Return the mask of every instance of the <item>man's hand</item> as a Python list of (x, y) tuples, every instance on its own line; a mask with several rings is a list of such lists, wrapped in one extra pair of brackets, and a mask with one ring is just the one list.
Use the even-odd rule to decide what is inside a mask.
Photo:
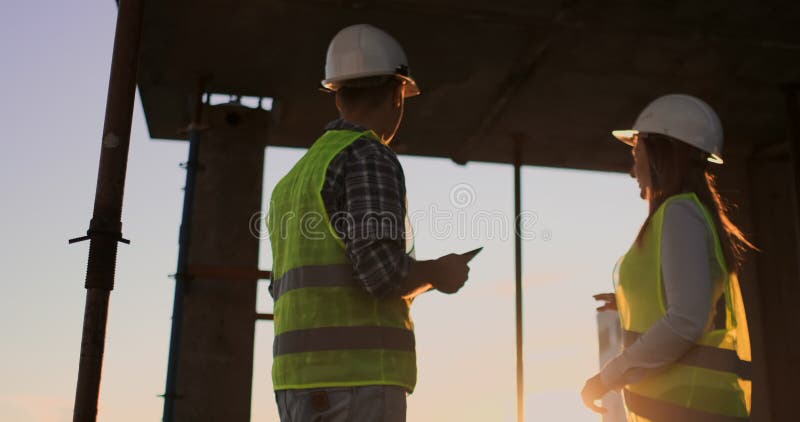
[(595, 401), (600, 400), (610, 389), (605, 386), (602, 381), (599, 373), (588, 380), (586, 382), (581, 393), (581, 396), (585, 406), (597, 413), (603, 414), (607, 412), (606, 408), (596, 405)]
[(435, 266), (434, 277), (431, 282), (434, 288), (444, 293), (449, 294), (455, 293), (464, 285), (468, 278), (469, 268), (467, 264), (474, 256), (473, 254), (448, 254), (434, 261)]
[(401, 287), (401, 295), (405, 298), (412, 298), (431, 289), (435, 289), (447, 294), (455, 293), (464, 285), (468, 278), (469, 268), (467, 264), (482, 248), (477, 249), (463, 254), (449, 254), (434, 260), (412, 262), (408, 276)]
[(616, 295), (613, 293), (603, 293), (601, 294), (597, 294), (592, 297), (596, 300), (605, 302), (600, 306), (596, 308), (598, 312), (603, 311), (617, 311)]

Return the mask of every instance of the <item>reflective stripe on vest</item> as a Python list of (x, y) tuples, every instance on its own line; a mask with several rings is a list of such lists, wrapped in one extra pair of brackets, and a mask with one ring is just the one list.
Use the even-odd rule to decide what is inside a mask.
[(749, 417), (737, 417), (711, 413), (679, 406), (663, 401), (650, 398), (637, 394), (625, 389), (624, 394), (625, 404), (628, 410), (639, 416), (655, 422), (746, 422), (750, 420)]
[(414, 335), (412, 331), (400, 328), (367, 326), (355, 326), (351, 327), (324, 327), (311, 329), (290, 331), (276, 336), (274, 343), (274, 355), (276, 356), (292, 353), (312, 352), (317, 351), (338, 350), (382, 349), (391, 350), (414, 351), (415, 345)]
[(355, 286), (351, 264), (332, 264), (328, 265), (313, 265), (295, 268), (288, 271), (278, 279), (273, 281), (273, 290), (274, 300), (276, 301), (284, 294), (289, 291), (301, 288), (316, 287), (328, 287)]
[[(741, 378), (747, 380), (752, 380), (752, 371), (751, 362), (741, 360), (735, 350), (725, 349), (696, 344), (678, 360), (676, 362), (684, 365), (693, 366), (714, 370), (735, 373)], [(623, 343), (626, 348), (630, 346), (642, 335), (640, 333), (625, 330), (623, 333)]]

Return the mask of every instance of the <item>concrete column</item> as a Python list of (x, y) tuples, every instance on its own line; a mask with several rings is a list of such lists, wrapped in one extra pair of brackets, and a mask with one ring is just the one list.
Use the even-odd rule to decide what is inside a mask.
[(792, 161), (788, 143), (781, 143), (755, 153), (750, 160), (750, 193), (752, 206), (750, 212), (754, 230), (753, 242), (762, 250), (754, 255), (753, 263), (757, 274), (758, 305), (761, 311), (761, 325), (764, 353), (761, 357), (766, 363), (767, 391), (772, 413), (761, 420), (780, 421), (795, 419), (797, 413), (794, 402), (800, 371), (800, 317), (797, 304), (800, 299), (800, 272), (798, 268), (798, 223), (797, 202), (794, 184), (794, 165)]
[[(209, 278), (198, 277), (188, 281), (184, 299), (184, 312), (177, 381), (178, 398), (175, 405), (175, 420), (189, 422), (246, 422), (250, 420), (257, 279), (244, 280), (231, 277)], [(233, 106), (215, 106), (206, 109), (210, 127), (200, 141), (199, 160), (189, 260), (190, 271), (197, 266), (257, 271), (259, 239), (251, 233), (249, 222), (252, 216), (261, 210), (264, 149), (267, 135), (266, 112)]]
[[(751, 343), (753, 366), (753, 412), (751, 420), (755, 422), (771, 422), (771, 396), (769, 390), (768, 366), (764, 326), (765, 324), (762, 307), (760, 287), (761, 278), (757, 266), (758, 259), (757, 252), (750, 252), (746, 257), (743, 265), (738, 274), (746, 309)], [(755, 212), (760, 205), (753, 195), (752, 174), (750, 163), (751, 152), (749, 150), (725, 155), (725, 163), (719, 170), (718, 191), (735, 206), (728, 212), (731, 219), (745, 234), (753, 242), (757, 242), (757, 226), (761, 223), (755, 220)]]

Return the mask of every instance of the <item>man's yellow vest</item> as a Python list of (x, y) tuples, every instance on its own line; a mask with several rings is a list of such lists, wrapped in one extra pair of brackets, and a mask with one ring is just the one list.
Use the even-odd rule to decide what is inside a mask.
[(616, 278), (616, 298), (626, 346), (631, 344), (666, 314), (666, 305), (662, 285), (661, 244), (665, 210), (673, 200), (688, 199), (696, 203), (703, 213), (714, 238), (714, 255), (722, 273), (726, 274), (723, 287), (726, 310), (725, 328), (708, 331), (689, 352), (663, 371), (649, 376), (637, 383), (625, 386), (624, 393), (630, 421), (668, 421), (672, 422), (749, 421), (751, 394), (750, 367), (751, 353), (746, 318), (739, 285), (735, 274), (728, 273), (715, 225), (708, 211), (694, 194), (690, 193), (669, 197), (652, 216), (640, 245), (634, 244), (621, 261)]
[(409, 301), (401, 298), (377, 299), (370, 295), (353, 279), (351, 263), (345, 251), (345, 245), (331, 224), (321, 193), (330, 162), (344, 149), (363, 135), (380, 142), (374, 132), (360, 132), (345, 130), (330, 130), (323, 135), (277, 185), (271, 198), (268, 222), (273, 255), (274, 338), (272, 378), (275, 390), (324, 387), (375, 385), (397, 385), (413, 391), (416, 381), (416, 361), (413, 325), (409, 315)]

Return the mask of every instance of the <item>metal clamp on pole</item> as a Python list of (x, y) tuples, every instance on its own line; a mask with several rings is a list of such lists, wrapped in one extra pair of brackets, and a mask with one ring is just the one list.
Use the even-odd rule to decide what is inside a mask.
[[(87, 231), (85, 236), (78, 237), (69, 239), (67, 244), (71, 244), (93, 239), (93, 238), (101, 236), (110, 236), (114, 240), (121, 243), (130, 244), (130, 240), (123, 238), (120, 229), (108, 229), (96, 227), (94, 218), (91, 220), (90, 227)], [(121, 227), (121, 222), (119, 222), (117, 226)]]
[(109, 224), (104, 227), (97, 223), (98, 219), (92, 219), (90, 223), (90, 228), (85, 236), (69, 239), (68, 243), (71, 244), (87, 240), (91, 240), (87, 265), (87, 272), (85, 282), (85, 289), (98, 289), (110, 291), (114, 288), (117, 247), (118, 242), (130, 244), (128, 239), (123, 238), (120, 230), (121, 226), (121, 221), (114, 224)]

